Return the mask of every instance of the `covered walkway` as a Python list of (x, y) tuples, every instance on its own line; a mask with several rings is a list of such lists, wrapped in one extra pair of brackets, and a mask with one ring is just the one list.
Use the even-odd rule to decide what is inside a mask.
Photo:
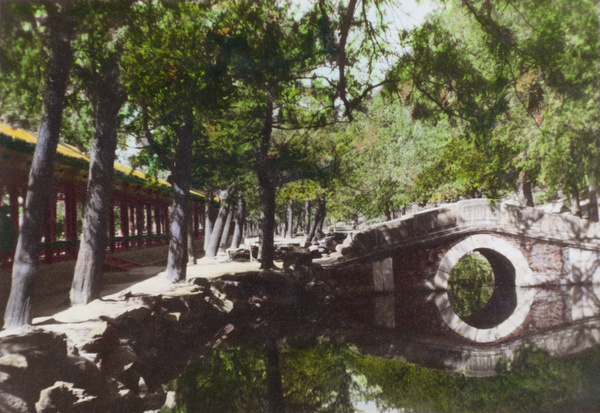
[[(115, 176), (111, 200), (112, 204), (109, 220), (107, 253), (111, 254), (132, 249), (155, 247), (168, 244), (169, 220), (169, 210), (171, 186), (167, 181), (152, 178), (140, 172), (115, 163)], [(79, 149), (61, 142), (57, 150), (52, 190), (47, 209), (45, 234), (42, 241), (40, 261), (47, 264), (76, 259), (78, 249), (89, 165), (89, 160)], [(37, 139), (36, 134), (20, 129), (14, 129), (0, 122), (0, 197), (2, 228), (0, 232), (0, 270), (11, 269), (21, 215), (26, 196), (29, 171)], [(201, 238), (207, 201), (205, 195), (193, 189), (190, 193), (194, 238)], [(219, 200), (215, 198), (207, 206), (214, 208), (219, 207)], [(111, 266), (110, 257), (106, 264)]]

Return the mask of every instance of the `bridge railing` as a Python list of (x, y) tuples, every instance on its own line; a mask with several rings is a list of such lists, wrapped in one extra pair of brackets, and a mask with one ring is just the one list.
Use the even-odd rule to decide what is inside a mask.
[(384, 222), (356, 233), (344, 243), (342, 254), (347, 256), (370, 255), (377, 249), (388, 248), (426, 241), (434, 237), (450, 236), (462, 233), (485, 231), (509, 234), (565, 243), (572, 243), (585, 248), (600, 248), (600, 225), (574, 216), (549, 213), (539, 209), (508, 204), (501, 204), (487, 199), (464, 200), (453, 204), (445, 204), (433, 209), (408, 215), (395, 220)]

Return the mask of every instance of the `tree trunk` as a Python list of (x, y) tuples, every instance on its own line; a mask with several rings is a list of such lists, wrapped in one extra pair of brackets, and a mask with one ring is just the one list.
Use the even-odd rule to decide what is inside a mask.
[(317, 229), (315, 236), (319, 237), (317, 238), (321, 238), (325, 235), (323, 229), (326, 216), (326, 203), (325, 199), (320, 200), (322, 204), (321, 206), (321, 210), (319, 219)]
[(275, 209), (276, 187), (269, 159), (269, 151), (271, 140), (273, 122), (274, 102), (272, 95), (269, 93), (267, 98), (265, 115), (263, 128), (260, 135), (260, 145), (258, 153), (257, 166), (257, 173), (259, 184), (259, 189), (260, 207), (261, 211), (259, 236), (261, 248), (260, 253), (261, 269), (270, 269), (275, 268), (274, 261), (274, 242), (275, 220)]
[(595, 185), (592, 183), (589, 187), (589, 207), (588, 205), (589, 211), (588, 220), (591, 222), (599, 222), (598, 204), (597, 193)]
[(529, 181), (525, 172), (522, 172), (520, 178), (520, 184), (521, 194), (523, 198), (526, 207), (535, 207), (533, 196), (531, 184)]
[(307, 238), (306, 243), (307, 245), (311, 243), (315, 237), (317, 233), (318, 228), (321, 221), (321, 217), (323, 213), (322, 208), (323, 210), (323, 201), (320, 197), (315, 202), (315, 210), (313, 224)]
[(83, 220), (83, 230), (70, 293), (71, 304), (86, 304), (92, 300), (100, 297), (106, 245), (109, 213), (112, 206), (111, 198), (117, 140), (118, 114), (123, 101), (123, 94), (120, 83), (118, 56), (114, 54), (107, 62), (94, 88), (93, 94), (95, 123), (95, 133), (90, 162), (85, 213)]
[[(221, 208), (220, 208), (211, 233), (210, 239), (207, 246), (205, 250), (205, 257), (214, 257), (217, 255), (220, 241), (223, 231), (229, 210), (229, 205), (224, 196), (221, 197), (222, 203)], [(227, 194), (225, 191), (223, 194)]]
[(243, 231), (245, 222), (246, 206), (245, 199), (241, 196), (238, 202), (238, 207), (235, 216), (234, 229), (234, 233), (232, 239), (231, 248), (237, 249), (240, 245), (243, 237)]
[(386, 204), (385, 209), (386, 222), (387, 221), (391, 221), (392, 219), (392, 217), (390, 209), (388, 204)]
[[(592, 222), (598, 222), (599, 220), (598, 203), (597, 199), (596, 182), (596, 176), (592, 176), (594, 177), (590, 180), (589, 197), (589, 220)], [(600, 1), (596, 0), (597, 13), (597, 17), (600, 18)], [(597, 34), (600, 40), (600, 27), (599, 25)], [(599, 54), (598, 64), (598, 68), (600, 71), (600, 56)], [(599, 141), (597, 137), (596, 142), (596, 147), (598, 150)], [(600, 95), (596, 91), (598, 101), (600, 101)]]
[(273, 338), (269, 337), (265, 345), (266, 365), (266, 379), (268, 388), (270, 412), (275, 413), (282, 413), (285, 411), (284, 406), (284, 398), (283, 394), (281, 373), (279, 361), (279, 355), (276, 343)]
[(207, 199), (205, 207), (205, 218), (204, 241), (204, 251), (207, 250), (210, 239), (212, 232), (218, 213), (219, 209), (212, 207), (212, 201), (214, 198), (214, 194), (210, 193), (207, 195)]
[(572, 214), (581, 218), (582, 216), (582, 212), (580, 202), (580, 198), (577, 190), (573, 190), (571, 194), (571, 212)]
[(303, 228), (304, 236), (307, 237), (311, 228), (311, 200), (306, 200), (304, 203), (304, 215)]
[(228, 247), (227, 241), (229, 237), (234, 211), (232, 206), (230, 206), (227, 216), (220, 239), (219, 246), (219, 251), (225, 252)]
[(287, 207), (287, 230), (285, 235), (286, 236), (284, 237), (289, 239), (293, 238), (294, 224), (294, 204), (293, 200), (290, 200)]
[(3, 326), (8, 329), (30, 324), (33, 288), (37, 272), (41, 238), (44, 232), (47, 202), (51, 189), (55, 155), (58, 142), (65, 99), (65, 93), (69, 77), (72, 60), (71, 38), (73, 33), (73, 21), (63, 12), (48, 15), (48, 27), (51, 44), (43, 104), (43, 113), (38, 133), (38, 140), (32, 161), (29, 177), (28, 190), (13, 265), (11, 290), (6, 309)]
[(187, 217), (187, 236), (188, 242), (187, 240), (188, 263), (197, 264), (196, 254), (194, 240), (195, 242), (194, 236), (193, 219), (192, 217), (191, 204), (188, 199), (188, 207), (186, 211)]
[(187, 214), (191, 167), (193, 136), (193, 126), (191, 118), (187, 118), (183, 126), (178, 129), (178, 145), (176, 150), (175, 159), (171, 176), (171, 182), (173, 190), (171, 211), (170, 236), (167, 270), (168, 279), (173, 282), (184, 281), (186, 277), (188, 257), (187, 246)]

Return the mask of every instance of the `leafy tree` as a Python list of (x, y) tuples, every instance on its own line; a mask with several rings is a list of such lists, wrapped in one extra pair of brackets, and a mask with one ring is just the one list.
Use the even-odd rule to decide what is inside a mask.
[(124, 23), (119, 18), (128, 15), (128, 5), (121, 3), (117, 5), (101, 5), (95, 4), (87, 10), (85, 27), (92, 28), (81, 40), (83, 44), (75, 46), (79, 49), (75, 72), (84, 83), (83, 87), (92, 102), (95, 134), (92, 147), (82, 235), (70, 295), (71, 304), (85, 304), (99, 297), (102, 278), (107, 237), (109, 211), (112, 206), (111, 197), (115, 155), (117, 143), (118, 113), (125, 99), (121, 85), (119, 64), (121, 44), (117, 28)]
[(227, 95), (227, 84), (223, 75), (226, 69), (226, 59), (216, 52), (215, 43), (219, 43), (219, 36), (215, 36), (210, 26), (210, 13), (219, 13), (208, 4), (184, 3), (173, 3), (163, 4), (145, 3), (138, 5), (141, 19), (130, 32), (124, 55), (124, 76), (129, 94), (139, 109), (137, 129), (147, 139), (152, 150), (158, 156), (158, 162), (171, 171), (170, 180), (173, 190), (169, 255), (167, 272), (170, 280), (177, 281), (185, 279), (187, 258), (187, 230), (186, 213), (192, 167), (192, 155), (199, 141), (207, 138), (206, 123), (211, 111), (224, 102)]
[[(261, 203), (261, 268), (273, 268), (273, 238), (275, 227), (276, 189), (286, 182), (285, 169), (290, 165), (286, 157), (290, 153), (284, 146), (280, 152), (275, 144), (278, 130), (315, 128), (338, 121), (338, 108), (348, 119), (352, 119), (352, 113), (374, 86), (370, 78), (361, 82), (351, 69), (362, 56), (374, 58), (365, 53), (365, 44), (371, 40), (367, 37), (354, 43), (349, 40), (351, 31), (364, 28), (359, 22), (359, 14), (366, 22), (368, 3), (359, 8), (356, 1), (351, 1), (348, 5), (337, 8), (333, 4), (323, 1), (305, 12), (294, 10), (288, 2), (280, 5), (266, 0), (261, 2), (232, 2), (227, 11), (233, 22), (227, 27), (229, 43), (236, 51), (236, 59), (233, 63), (234, 75), (243, 89), (245, 118), (249, 122), (253, 122), (249, 128), (255, 139), (255, 169), (259, 183), (259, 196)], [(332, 79), (319, 74), (318, 69), (335, 69), (338, 78)], [(341, 109), (335, 106), (339, 101)]]
[(44, 229), (45, 215), (52, 177), (48, 172), (53, 170), (55, 153), (58, 142), (66, 89), (69, 79), (72, 57), (71, 40), (73, 33), (74, 20), (69, 14), (69, 6), (61, 7), (49, 4), (45, 10), (47, 15), (43, 42), (49, 46), (47, 69), (45, 76), (45, 90), (43, 96), (43, 110), (38, 133), (38, 141), (34, 154), (29, 177), (28, 194), (25, 206), (14, 259), (11, 290), (4, 318), (4, 328), (14, 328), (31, 323), (31, 309), (33, 294), (33, 286), (37, 273), (40, 244)]
[[(414, 125), (422, 124), (435, 134), (439, 130), (439, 139), (431, 142), (438, 159), (419, 164), (415, 190), (407, 190), (408, 199), (429, 201), (450, 200), (460, 196), (498, 196), (519, 186), (525, 189), (541, 180), (554, 190), (563, 189), (574, 194), (573, 188), (582, 188), (584, 180), (592, 181), (594, 160), (597, 152), (590, 140), (595, 122), (586, 123), (586, 128), (581, 127), (576, 117), (594, 118), (589, 108), (595, 94), (597, 79), (597, 17), (591, 2), (582, 3), (575, 11), (568, 2), (539, 2), (520, 4), (511, 1), (489, 2), (464, 1), (446, 1), (447, 8), (414, 30), (400, 32), (400, 39), (407, 51), (388, 75), (387, 96), (410, 113)], [(564, 134), (554, 121), (567, 125), (572, 133)], [(557, 139), (566, 141), (552, 155)], [(384, 179), (390, 189), (396, 185), (395, 180)], [(532, 204), (531, 194), (524, 193), (527, 204)], [(556, 172), (562, 177), (552, 183)]]
[(47, 34), (45, 23), (46, 12), (44, 7), (36, 4), (26, 2), (7, 4), (2, 8), (0, 61), (1, 74), (0, 79), (0, 118), (9, 124), (27, 129), (36, 129), (41, 121), (43, 86), (43, 80), (47, 67), (43, 62), (47, 61), (49, 50), (44, 43), (44, 39)]

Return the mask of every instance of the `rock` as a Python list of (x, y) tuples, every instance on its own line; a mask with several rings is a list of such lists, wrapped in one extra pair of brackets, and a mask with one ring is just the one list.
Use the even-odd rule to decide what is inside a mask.
[[(73, 387), (73, 383), (69, 383), (60, 381), (57, 381), (54, 385), (41, 391), (39, 400), (35, 403), (36, 413), (59, 413), (68, 412), (79, 399), (75, 393)], [(83, 395), (83, 390), (79, 389), (81, 395)]]
[(170, 313), (175, 313), (184, 314), (188, 312), (188, 308), (184, 301), (178, 298), (170, 297), (165, 297), (162, 305), (165, 310)]
[(115, 325), (109, 325), (108, 321), (103, 321), (93, 330), (87, 336), (80, 345), (81, 349), (89, 353), (97, 353), (100, 355), (111, 351), (114, 347), (118, 346), (118, 336)]
[(157, 411), (164, 406), (166, 400), (167, 394), (161, 391), (162, 392), (148, 393), (142, 398), (143, 406), (145, 412), (152, 411)]
[(132, 305), (141, 306), (151, 307), (155, 304), (156, 298), (152, 296), (144, 294), (139, 294), (133, 295), (135, 294), (128, 293), (124, 297), (128, 305)]
[(170, 409), (174, 409), (176, 406), (176, 395), (175, 391), (170, 391), (166, 393), (166, 398), (164, 403), (163, 408)]
[(67, 359), (67, 349), (65, 336), (40, 330), (31, 330), (22, 334), (6, 336), (0, 339), (0, 373), (2, 377), (0, 391), (0, 410), (5, 406), (11, 406), (10, 411), (31, 411), (35, 403), (39, 398), (40, 391), (57, 381)]
[(118, 381), (124, 385), (127, 389), (139, 394), (140, 390), (140, 386), (139, 386), (141, 375), (139, 368), (137, 363), (132, 363), (124, 367), (123, 371), (117, 378)]
[(165, 293), (163, 296), (164, 301), (170, 298), (177, 298), (186, 297), (194, 295), (203, 295), (205, 290), (196, 285), (192, 284), (190, 285), (186, 285)]
[(128, 366), (136, 361), (137, 357), (133, 349), (128, 346), (117, 346), (109, 352), (99, 355), (100, 362), (99, 363), (100, 371), (106, 375), (113, 378), (119, 376)]
[(308, 267), (312, 262), (313, 257), (311, 252), (305, 251), (299, 252), (295, 251), (283, 252), (283, 267), (284, 271), (289, 271), (292, 266), (295, 271), (302, 266)]
[(29, 413), (30, 411), (29, 407), (26, 401), (19, 397), (9, 393), (0, 385), (0, 412), (5, 413)]
[(246, 248), (238, 248), (236, 249), (230, 248), (226, 250), (226, 251), (231, 261), (236, 261), (240, 262), (249, 261), (250, 259), (250, 250)]
[(152, 313), (151, 309), (147, 307), (139, 307), (126, 312), (118, 316), (116, 320), (116, 326), (120, 329), (124, 329), (126, 330), (143, 324), (149, 320)]
[(111, 393), (111, 389), (109, 384), (97, 366), (91, 361), (84, 357), (78, 356), (69, 356), (61, 376), (66, 381), (72, 382), (75, 387), (85, 389), (89, 394), (103, 397)]
[(6, 336), (0, 339), (0, 356), (11, 354), (18, 354), (22, 355), (29, 361), (35, 360), (41, 357), (54, 359), (55, 360), (67, 358), (67, 350), (66, 335), (53, 333), (42, 330), (33, 330), (24, 334)]
[(201, 277), (195, 277), (197, 278), (192, 278), (188, 280), (188, 283), (202, 287), (206, 289), (210, 288), (210, 282), (208, 279)]
[(211, 288), (211, 294), (205, 297), (206, 301), (212, 305), (215, 308), (222, 312), (227, 313), (231, 312), (233, 308), (233, 302), (227, 299), (227, 297), (215, 288)]
[(20, 354), (7, 354), (0, 357), (0, 366), (19, 368), (20, 369), (24, 369), (28, 367), (28, 365), (26, 357)]

